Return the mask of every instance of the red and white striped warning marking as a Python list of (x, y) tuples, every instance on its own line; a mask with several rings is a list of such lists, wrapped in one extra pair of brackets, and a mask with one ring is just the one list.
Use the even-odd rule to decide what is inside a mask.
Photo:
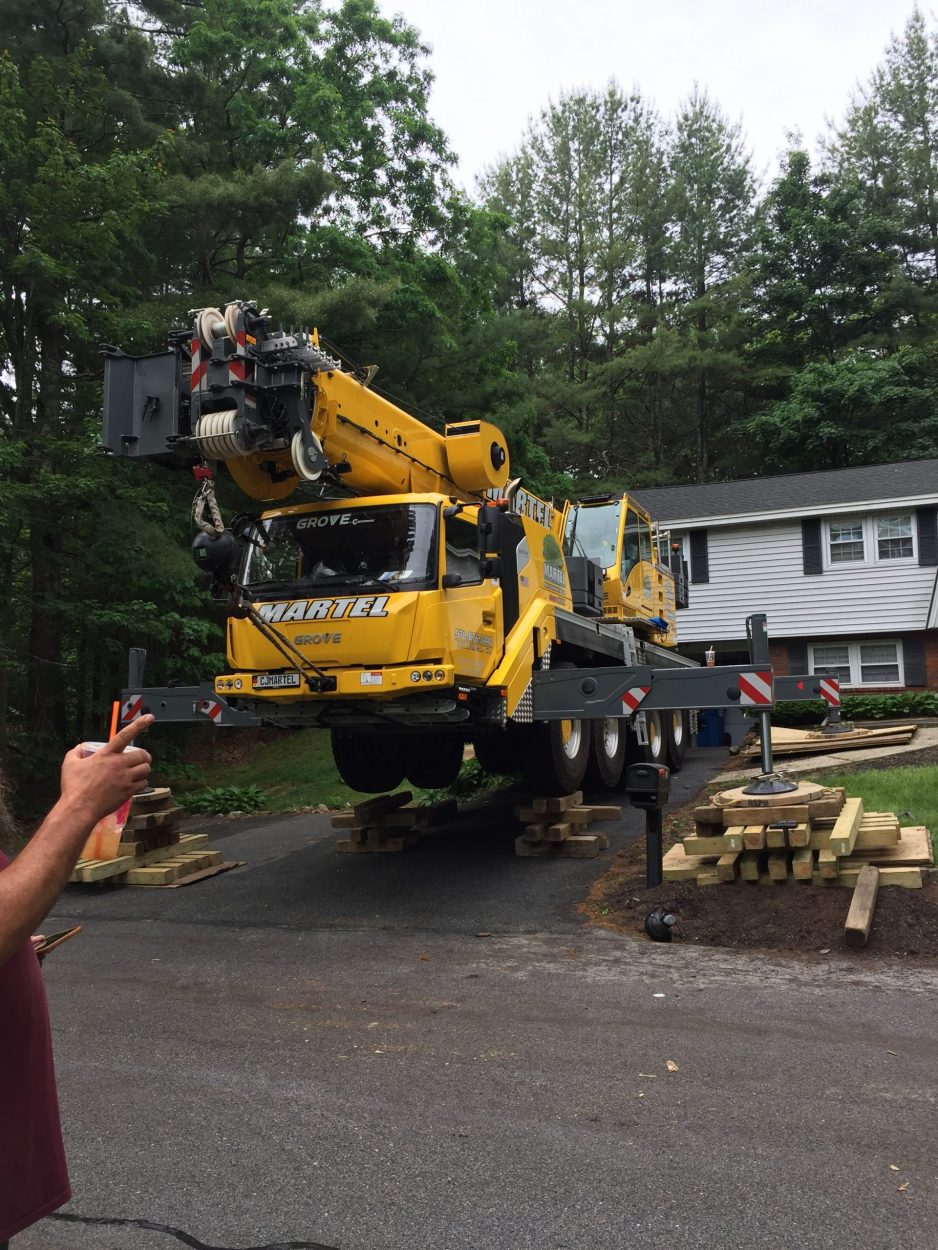
[(195, 711), (208, 717), (214, 723), (220, 715), (222, 711), (222, 705), (220, 701), (212, 699), (205, 699), (196, 705)]
[(645, 687), (637, 686), (631, 688), (622, 695), (622, 701), (625, 711), (629, 714), (633, 713), (650, 692), (650, 687)]
[(740, 673), (738, 680), (742, 706), (770, 706), (774, 703), (773, 694), (773, 676), (771, 670)]
[(124, 701), (121, 706), (121, 723), (127, 724), (138, 718), (142, 714), (143, 708), (143, 696), (134, 696)]
[(201, 389), (205, 371), (205, 366), (201, 360), (201, 345), (198, 335), (192, 339), (190, 346), (191, 348), (191, 363), (190, 386), (191, 391), (195, 391)]
[(841, 702), (839, 682), (837, 678), (821, 678), (819, 683), (821, 696), (831, 707), (841, 707)]

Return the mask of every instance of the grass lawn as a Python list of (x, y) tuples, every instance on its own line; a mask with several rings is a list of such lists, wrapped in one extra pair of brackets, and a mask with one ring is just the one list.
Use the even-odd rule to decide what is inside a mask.
[(365, 796), (347, 787), (338, 776), (332, 757), (328, 731), (309, 729), (285, 734), (268, 743), (261, 745), (234, 768), (229, 762), (206, 766), (198, 783), (184, 788), (196, 790), (206, 787), (258, 785), (265, 793), (264, 807), (268, 810), (286, 811), (323, 804), (334, 808), (361, 801)]
[(865, 811), (894, 812), (899, 816), (900, 826), (925, 825), (931, 833), (933, 845), (938, 850), (936, 839), (938, 832), (938, 766), (920, 765), (877, 770), (849, 772), (834, 774), (824, 771), (812, 780), (826, 786), (844, 786), (849, 797), (862, 798)]

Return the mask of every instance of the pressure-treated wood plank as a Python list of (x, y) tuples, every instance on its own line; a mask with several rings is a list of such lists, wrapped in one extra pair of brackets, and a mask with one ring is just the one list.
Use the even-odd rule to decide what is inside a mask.
[(745, 806), (723, 808), (724, 825), (742, 825), (793, 820), (799, 823), (807, 822), (809, 815), (808, 803), (795, 805)]
[(795, 879), (810, 881), (814, 870), (814, 853), (810, 847), (802, 847), (794, 850), (792, 857), (792, 875)]
[(845, 863), (851, 866), (857, 863), (868, 863), (883, 866), (929, 866), (933, 860), (931, 836), (927, 828), (923, 826), (902, 828), (900, 840), (890, 846), (870, 849), (865, 849), (855, 845), (853, 853)]
[[(891, 886), (899, 886), (907, 888), (923, 888), (923, 871), (920, 867), (904, 866), (893, 867), (879, 867), (879, 887)], [(833, 879), (816, 875), (813, 879), (814, 886), (840, 886), (853, 887), (861, 870), (866, 865), (842, 866), (837, 878)]]
[(403, 791), (399, 793), (380, 795), (355, 805), (353, 810), (358, 825), (367, 825), (379, 816), (395, 811), (412, 801), (414, 795), (409, 791)]
[(821, 877), (826, 878), (833, 879), (837, 877), (839, 872), (838, 857), (828, 848), (822, 848), (818, 850), (818, 870)]
[(871, 865), (865, 865), (859, 871), (845, 925), (845, 939), (848, 945), (854, 947), (861, 947), (867, 944), (879, 887), (879, 869)]
[(747, 851), (741, 854), (739, 861), (740, 878), (745, 881), (754, 882), (758, 881), (760, 873), (760, 866), (763, 856), (757, 851)]
[(724, 846), (726, 852), (735, 851), (740, 851), (745, 850), (743, 840), (744, 826), (730, 826), (725, 829), (724, 836)]
[(543, 814), (554, 814), (563, 812), (572, 807), (581, 805), (583, 801), (583, 791), (577, 791), (565, 796), (537, 797), (533, 798), (530, 805), (536, 812)]
[(767, 848), (775, 850), (787, 847), (787, 829), (783, 827), (778, 829), (768, 824), (765, 831), (765, 844)]
[(863, 814), (863, 804), (861, 798), (851, 798), (846, 800), (844, 807), (831, 832), (829, 848), (832, 853), (841, 857), (849, 855), (853, 849), (860, 826)]
[(723, 815), (723, 809), (717, 805), (708, 804), (694, 809), (694, 818), (697, 825), (714, 826), (721, 826), (724, 824)]
[(663, 858), (663, 880), (668, 881), (679, 881), (695, 879), (698, 873), (713, 867), (713, 857), (686, 855), (679, 844), (669, 849)]
[(729, 882), (734, 881), (738, 874), (740, 853), (732, 852), (721, 855), (717, 862), (716, 871), (719, 880)]
[(745, 826), (743, 832), (743, 847), (747, 850), (762, 850), (765, 846), (765, 825), (750, 824)]
[(728, 851), (723, 835), (704, 837), (689, 835), (683, 839), (682, 844), (686, 854), (720, 856)]
[(768, 870), (770, 878), (776, 881), (783, 881), (788, 877), (789, 859), (789, 852), (782, 850), (774, 851), (768, 855)]

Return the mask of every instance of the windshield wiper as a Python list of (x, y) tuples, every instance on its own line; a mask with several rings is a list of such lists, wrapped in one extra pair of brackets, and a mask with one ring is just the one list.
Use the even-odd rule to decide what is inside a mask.
[(315, 586), (328, 584), (333, 585), (363, 586), (370, 585), (392, 592), (396, 592), (400, 590), (399, 586), (393, 583), (387, 582), (378, 577), (365, 573), (334, 573), (330, 574), (320, 574), (305, 584)]

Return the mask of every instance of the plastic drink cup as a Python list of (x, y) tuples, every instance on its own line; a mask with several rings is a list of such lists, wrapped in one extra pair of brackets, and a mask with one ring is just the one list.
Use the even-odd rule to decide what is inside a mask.
[[(128, 798), (115, 812), (109, 813), (98, 821), (87, 838), (79, 859), (103, 860), (116, 858), (122, 832), (128, 818), (132, 800)], [(83, 742), (79, 748), (81, 757), (86, 758), (105, 746), (105, 742)], [(125, 750), (137, 749), (128, 746)]]

